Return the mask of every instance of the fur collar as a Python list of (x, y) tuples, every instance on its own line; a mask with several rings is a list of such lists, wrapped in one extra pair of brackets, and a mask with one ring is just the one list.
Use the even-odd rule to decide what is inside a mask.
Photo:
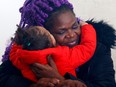
[(95, 21), (92, 19), (93, 20), (88, 20), (86, 21), (90, 24), (92, 24), (96, 31), (97, 35), (97, 41), (103, 44), (109, 48), (115, 48), (116, 44), (116, 29), (115, 29), (110, 25), (102, 20), (100, 21)]

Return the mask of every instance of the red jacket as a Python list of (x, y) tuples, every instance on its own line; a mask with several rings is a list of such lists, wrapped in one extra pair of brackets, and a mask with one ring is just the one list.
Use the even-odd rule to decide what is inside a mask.
[(75, 71), (75, 69), (89, 60), (93, 55), (95, 51), (96, 45), (96, 34), (95, 29), (89, 24), (85, 24), (87, 25), (82, 26), (81, 31), (82, 31), (81, 40), (80, 44), (72, 48), (70, 48), (66, 46), (58, 46), (54, 48), (49, 48), (42, 50), (34, 51), (30, 51), (22, 49), (22, 47), (15, 44), (12, 47), (10, 54), (10, 60), (12, 61), (13, 65), (17, 67), (19, 69), (20, 69), (24, 77), (25, 77), (35, 82), (37, 81), (37, 79), (33, 72), (30, 69), (29, 65), (34, 63), (37, 62), (44, 64), (47, 64), (46, 56), (50, 54), (53, 56), (54, 62), (55, 62), (59, 72), (63, 77), (65, 73), (68, 72), (75, 76), (76, 76)]

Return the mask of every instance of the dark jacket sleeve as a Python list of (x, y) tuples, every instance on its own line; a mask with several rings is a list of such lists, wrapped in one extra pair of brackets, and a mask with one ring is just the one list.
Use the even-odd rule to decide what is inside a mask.
[(8, 60), (4, 62), (0, 65), (0, 87), (29, 87), (29, 86), (31, 83), (32, 82), (26, 79), (21, 75), (20, 71), (13, 66), (9, 60)]
[(113, 68), (113, 62), (111, 57), (111, 53), (110, 49), (107, 48), (103, 45), (99, 43), (97, 47), (95, 55), (93, 56), (91, 60), (79, 68), (77, 72), (78, 78), (85, 82), (85, 83), (87, 86), (88, 87), (116, 87), (115, 78), (115, 72)]

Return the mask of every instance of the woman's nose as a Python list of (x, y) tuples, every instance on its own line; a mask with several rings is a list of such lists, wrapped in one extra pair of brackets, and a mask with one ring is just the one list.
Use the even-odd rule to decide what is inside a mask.
[(70, 30), (68, 30), (66, 37), (69, 38), (70, 38), (74, 37), (74, 33), (75, 35), (74, 31)]

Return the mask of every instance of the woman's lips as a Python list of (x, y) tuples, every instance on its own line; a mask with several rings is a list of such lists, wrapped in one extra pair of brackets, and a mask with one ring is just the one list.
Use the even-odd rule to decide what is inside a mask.
[(72, 46), (76, 45), (77, 41), (71, 41), (73, 42), (69, 42), (68, 45)]

